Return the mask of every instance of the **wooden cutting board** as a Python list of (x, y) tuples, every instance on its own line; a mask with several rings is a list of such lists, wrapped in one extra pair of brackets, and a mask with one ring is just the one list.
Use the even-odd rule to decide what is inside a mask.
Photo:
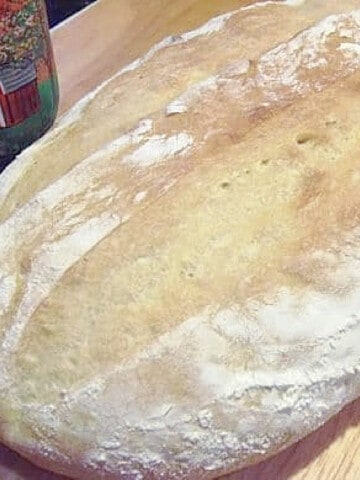
[[(166, 35), (178, 33), (195, 27), (214, 15), (237, 8), (242, 5), (254, 3), (253, 0), (153, 0), (98, 0), (97, 3), (54, 30), (53, 39), (60, 83), (61, 99), (60, 111), (64, 112), (77, 100), (115, 72), (123, 65), (129, 63)], [(360, 479), (360, 438), (360, 399), (349, 406), (319, 430), (302, 441), (267, 461), (226, 478), (226, 480), (355, 480)], [(4, 447), (0, 447), (0, 480), (67, 480), (62, 477), (42, 471), (21, 458)]]

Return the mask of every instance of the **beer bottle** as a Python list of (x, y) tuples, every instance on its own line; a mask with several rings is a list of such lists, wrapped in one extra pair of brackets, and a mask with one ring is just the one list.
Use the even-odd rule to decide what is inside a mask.
[(31, 144), (44, 134), (52, 125), (56, 117), (58, 105), (58, 84), (51, 43), (45, 1), (41, 0), (0, 0), (0, 169), (22, 150)]

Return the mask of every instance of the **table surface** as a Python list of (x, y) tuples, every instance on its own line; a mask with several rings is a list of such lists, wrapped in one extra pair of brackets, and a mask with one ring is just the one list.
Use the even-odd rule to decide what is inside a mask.
[[(98, 2), (56, 29), (52, 32), (60, 82), (61, 96), (60, 113), (64, 112), (77, 100), (115, 72), (122, 66), (133, 60), (166, 35), (177, 33), (193, 28), (215, 15), (243, 5), (253, 3), (253, 0), (161, 0), (99, 0)], [(360, 455), (356, 455), (360, 447), (360, 399), (347, 407), (324, 426), (303, 440), (270, 459), (225, 478), (227, 480), (360, 480)], [(0, 480), (66, 480), (62, 477), (43, 472), (7, 449), (0, 447)]]

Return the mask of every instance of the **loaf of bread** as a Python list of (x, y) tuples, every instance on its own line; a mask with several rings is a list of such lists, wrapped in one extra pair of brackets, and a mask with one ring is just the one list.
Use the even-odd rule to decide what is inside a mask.
[(209, 480), (269, 456), (314, 430), (360, 394), (360, 195), (360, 12), (358, 0), (271, 1), (255, 3), (211, 20), (196, 30), (163, 41), (78, 103), (47, 136), (23, 153), (0, 177), (0, 440), (40, 466), (77, 479), (170, 480)]

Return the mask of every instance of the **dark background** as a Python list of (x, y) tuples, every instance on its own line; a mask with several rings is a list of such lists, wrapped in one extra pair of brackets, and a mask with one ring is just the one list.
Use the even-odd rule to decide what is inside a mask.
[(96, 0), (46, 0), (48, 11), (50, 26), (53, 26), (62, 21), (66, 18), (80, 10), (85, 7), (94, 2)]

